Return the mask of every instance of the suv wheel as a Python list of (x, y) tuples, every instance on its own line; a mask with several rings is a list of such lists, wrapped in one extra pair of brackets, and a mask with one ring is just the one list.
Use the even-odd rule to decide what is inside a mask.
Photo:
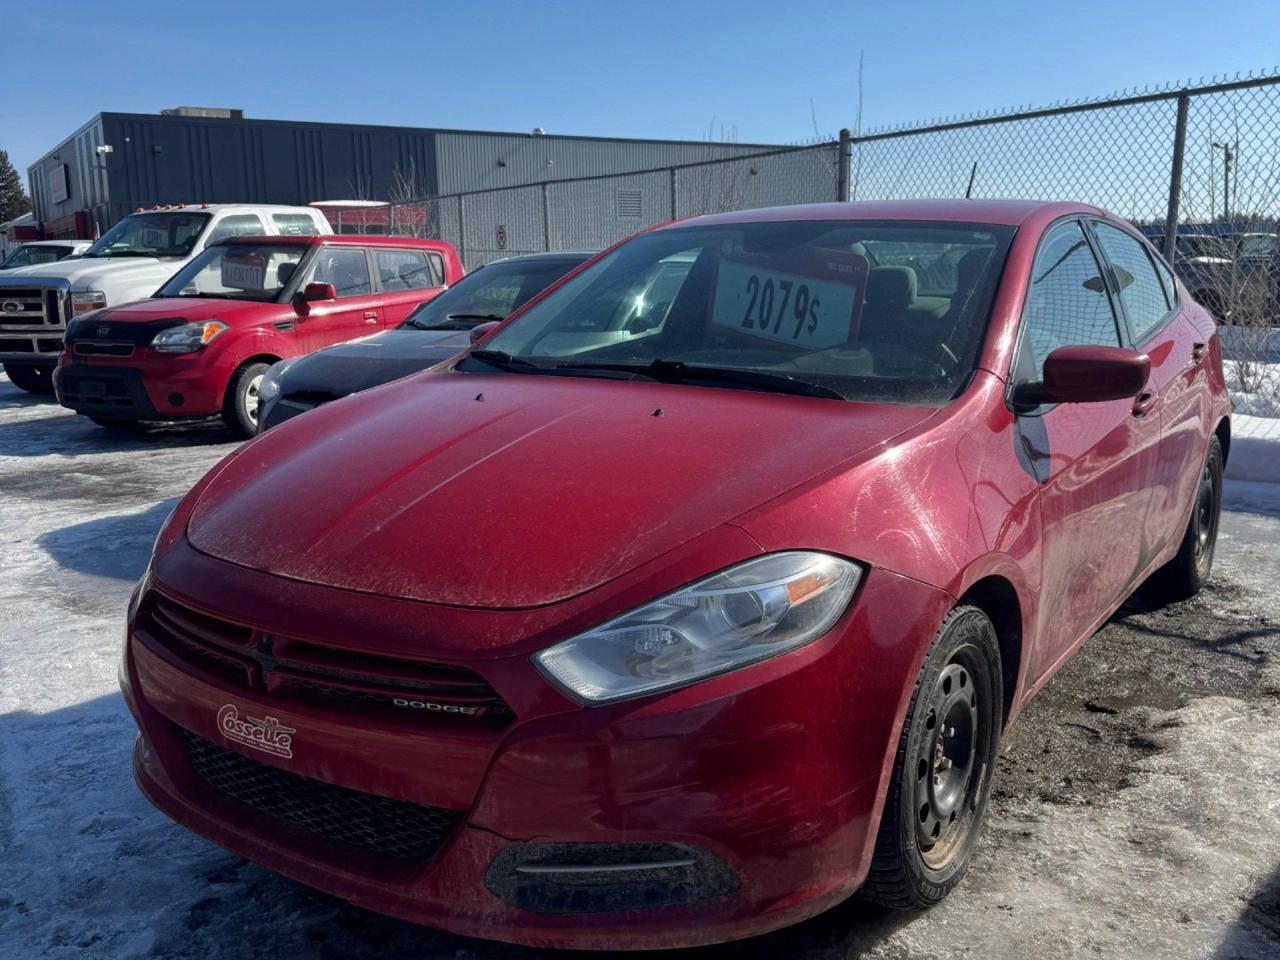
[(259, 408), (259, 386), (270, 365), (262, 362), (251, 362), (240, 367), (232, 376), (226, 389), (221, 417), (227, 427), (237, 439), (244, 439), (252, 436), (257, 432)]

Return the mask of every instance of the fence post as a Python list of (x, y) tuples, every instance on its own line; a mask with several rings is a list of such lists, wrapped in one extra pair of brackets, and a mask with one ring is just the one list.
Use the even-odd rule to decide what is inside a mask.
[(1178, 98), (1172, 163), (1163, 248), (1165, 259), (1172, 265), (1175, 259), (1175, 245), (1180, 201), (1186, 133), (1190, 96), (1184, 92)]
[(543, 237), (545, 251), (551, 251), (551, 233), (549, 207), (548, 184), (545, 180), (541, 185), (541, 190), (542, 212), (544, 224)]
[(458, 248), (459, 256), (463, 263), (465, 268), (467, 266), (466, 243), (465, 208), (465, 196), (460, 194), (458, 198), (459, 216), (459, 241)]
[(852, 156), (852, 136), (850, 130), (843, 127), (839, 132), (839, 139), (837, 177), (836, 185), (837, 201), (846, 202), (850, 200), (850, 180)]
[(678, 217), (677, 194), (677, 169), (673, 166), (669, 171), (670, 207), (670, 219), (675, 221)]

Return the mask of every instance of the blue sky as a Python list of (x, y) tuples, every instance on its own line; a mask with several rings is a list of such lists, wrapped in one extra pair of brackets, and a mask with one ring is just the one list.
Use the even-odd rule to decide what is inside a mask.
[(823, 133), (854, 125), (859, 51), (864, 51), (864, 126), (894, 124), (971, 111), (1105, 94), (1121, 88), (1273, 66), (1280, 53), (1280, 4), (1276, 0), (941, 2), (795, 2), (771, 0), (649, 0), (645, 2), (427, 2), (189, 3), (28, 3), (0, 0), (0, 29), (9, 58), (0, 85), (0, 143), (21, 170), (98, 111), (152, 112), (182, 104), (243, 107), (247, 116), (524, 131), (540, 125), (551, 133), (672, 138), (731, 137), (744, 142), (793, 142), (814, 136), (810, 100)]

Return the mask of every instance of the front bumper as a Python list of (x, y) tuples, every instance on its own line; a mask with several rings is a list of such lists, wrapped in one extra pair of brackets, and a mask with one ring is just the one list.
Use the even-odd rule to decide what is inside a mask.
[[(707, 944), (759, 934), (809, 917), (849, 895), (865, 877), (901, 717), (920, 658), (949, 602), (945, 594), (911, 580), (873, 569), (847, 615), (828, 635), (788, 655), (646, 700), (586, 710), (552, 691), (524, 655), (466, 663), (513, 706), (516, 715), (498, 727), (449, 718), (381, 719), (278, 698), (185, 668), (157, 654), (134, 627), (126, 648), (121, 684), (142, 732), (133, 765), (140, 788), (152, 802), (178, 822), (253, 861), (372, 910), (457, 933), (542, 947), (637, 949)], [(183, 741), (193, 735), (261, 765), (329, 787), (437, 810), (455, 819), (437, 850), (416, 860), (384, 856), (284, 823), (213, 788), (198, 772)], [(537, 871), (517, 871), (519, 865), (576, 862), (596, 852), (614, 866), (612, 849), (627, 863), (650, 857), (687, 872), (665, 875), (697, 889), (618, 899), (623, 909), (601, 909), (598, 901), (541, 895)], [(271, 579), (204, 558), (198, 596), (182, 595), (182, 602), (207, 611), (206, 597), (221, 595), (246, 575), (269, 581), (283, 603), (315, 603), (331, 590)], [(293, 731), (287, 759), (229, 740), (220, 730), (218, 712), (227, 706)], [(274, 612), (254, 610), (268, 628)], [(623, 873), (644, 884), (655, 876)]]
[(229, 374), (222, 370), (213, 358), (200, 352), (184, 355), (148, 355), (141, 350), (127, 362), (105, 360), (61, 363), (54, 373), (54, 385), (59, 402), (78, 413), (116, 419), (155, 421), (199, 419), (218, 414), (221, 409), (222, 394)]

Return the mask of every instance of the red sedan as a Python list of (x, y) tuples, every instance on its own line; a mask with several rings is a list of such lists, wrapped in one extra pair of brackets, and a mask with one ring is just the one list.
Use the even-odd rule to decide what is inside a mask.
[(260, 385), (272, 363), (398, 326), (410, 313), (464, 275), (453, 245), (436, 240), (375, 236), (306, 235), (302, 236), (232, 237), (212, 244), (180, 270), (149, 299), (100, 310), (76, 320), (66, 331), (64, 349), (53, 377), (59, 402), (107, 428), (131, 427), (138, 422), (188, 420), (220, 415), (233, 434), (244, 438), (257, 432)]
[(804, 206), (701, 217), (644, 233), (588, 262), (450, 364), (322, 408), (243, 445), (192, 489), (165, 526), (131, 606), (121, 684), (141, 729), (134, 770), (143, 792), (170, 817), (245, 857), (368, 908), (469, 935), (546, 946), (616, 949), (702, 944), (757, 934), (813, 915), (856, 891), (891, 908), (922, 909), (961, 882), (988, 803), (1001, 732), (1070, 655), (1148, 577), (1171, 598), (1193, 594), (1210, 574), (1230, 428), (1216, 327), (1137, 231), (1098, 208), (1063, 203), (945, 201)]

